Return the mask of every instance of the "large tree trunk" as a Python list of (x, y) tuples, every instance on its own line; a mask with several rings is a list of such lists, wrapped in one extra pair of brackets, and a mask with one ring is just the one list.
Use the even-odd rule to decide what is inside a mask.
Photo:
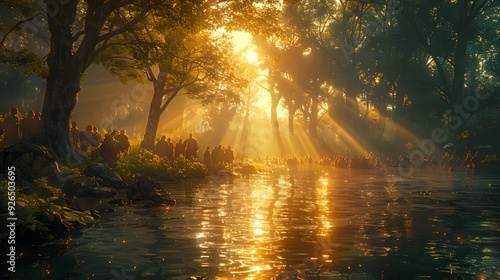
[(48, 72), (46, 91), (42, 111), (42, 121), (41, 126), (35, 136), (35, 141), (53, 150), (58, 156), (67, 160), (69, 164), (77, 165), (80, 159), (76, 154), (71, 145), (69, 135), (69, 122), (71, 114), (77, 103), (77, 95), (80, 90), (80, 79), (83, 73), (83, 66), (86, 64), (88, 57), (79, 57), (77, 61), (73, 54), (73, 40), (71, 30), (71, 26), (75, 19), (78, 1), (68, 1), (64, 5), (60, 5), (59, 12), (48, 18), (49, 29), (51, 33), (50, 44), (50, 51), (47, 58)]
[(149, 150), (154, 151), (156, 135), (161, 115), (161, 106), (163, 94), (162, 92), (158, 93), (155, 88), (155, 90), (150, 107), (148, 117), (146, 128), (143, 141), (141, 144), (141, 148)]
[(354, 93), (346, 91), (346, 111), (345, 109), (346, 117), (346, 121), (347, 121), (345, 125), (350, 126), (354, 125), (355, 121), (355, 120), (359, 118), (359, 106), (358, 102)]
[(80, 158), (75, 153), (70, 142), (69, 131), (69, 125), (71, 114), (77, 103), (77, 94), (80, 88), (80, 75), (73, 75), (58, 77), (49, 76), (47, 80), (47, 87), (42, 112), (42, 119), (41, 126), (35, 139), (39, 143), (51, 149), (60, 157), (66, 159), (69, 164), (78, 166)]
[(318, 108), (319, 104), (318, 103), (318, 98), (317, 94), (312, 94), (311, 97), (311, 103), (309, 121), (309, 129), (308, 127), (309, 136), (312, 140), (317, 138), (317, 133), (318, 113), (319, 109)]
[[(271, 93), (271, 123), (272, 131), (275, 135), (279, 136), (279, 126), (277, 114), (277, 107), (278, 107), (281, 96), (275, 93)], [(273, 90), (272, 90), (273, 92), (275, 91)]]
[(468, 1), (460, 0), (458, 4), (459, 22), (458, 20), (457, 27), (458, 39), (455, 51), (454, 64), (454, 69), (452, 89), (452, 95), (450, 99), (450, 105), (458, 104), (462, 103), (464, 87), (467, 57), (467, 51), (469, 36), (469, 21), (471, 22), (468, 17), (467, 4)]
[(271, 96), (271, 128), (273, 133), (278, 137), (279, 137), (279, 126), (277, 114), (277, 108), (281, 99), (281, 95), (280, 93), (276, 93), (275, 86), (275, 78), (276, 74), (275, 71), (270, 69), (269, 71), (269, 75), (268, 82), (269, 92)]
[(348, 73), (347, 82), (345, 85), (345, 100), (346, 104), (345, 117), (345, 121), (344, 125), (347, 129), (347, 127), (353, 127), (356, 121), (359, 117), (359, 105), (356, 97), (357, 91), (357, 84), (359, 83), (357, 74), (355, 66), (355, 62), (356, 60), (354, 56), (352, 62), (348, 67)]
[(154, 85), (154, 92), (150, 108), (143, 142), (141, 144), (141, 148), (149, 150), (154, 152), (155, 145), (155, 141), (159, 123), (161, 115), (164, 110), (162, 108), (162, 104), (163, 98), (165, 94), (165, 86), (167, 78), (169, 67), (163, 64), (160, 68), (160, 72), (157, 78), (153, 81)]
[(294, 136), (294, 118), (296, 109), (294, 104), (291, 101), (290, 104), (288, 106), (288, 122), (289, 136), (292, 137)]

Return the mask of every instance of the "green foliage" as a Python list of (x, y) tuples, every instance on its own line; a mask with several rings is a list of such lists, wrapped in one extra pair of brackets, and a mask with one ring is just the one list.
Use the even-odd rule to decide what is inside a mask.
[(59, 188), (54, 187), (49, 185), (47, 179), (44, 177), (36, 179), (35, 178), (34, 184), (35, 182), (35, 194), (40, 197), (55, 197), (63, 199), (65, 195), (65, 193)]
[(39, 76), (44, 79), (47, 77), (48, 71), (47, 67), (46, 67), (44, 58), (32, 51), (27, 49), (21, 49), (21, 50), (14, 52), (7, 56), (2, 58), (2, 60), (5, 59), (12, 67), (22, 69), (24, 75), (28, 76), (34, 74)]
[(7, 9), (8, 10), (14, 14), (24, 17), (28, 17), (33, 15), (33, 14), (39, 10), (39, 7), (34, 4), (38, 1), (30, 0), (2, 0), (0, 4), (1, 5), (3, 9)]
[[(52, 239), (60, 232), (52, 232), (51, 224), (58, 215), (62, 223), (70, 229), (76, 224), (85, 225), (93, 224), (93, 219), (85, 213), (67, 207), (63, 202), (65, 194), (59, 189), (49, 185), (45, 178), (35, 180), (34, 185), (28, 186), (21, 188), (17, 187), (15, 193), (15, 215), (17, 218), (17, 229), (20, 234), (29, 233), (29, 237), (34, 235), (46, 239)], [(8, 205), (9, 197), (7, 181), (0, 181), (0, 203), (3, 205)], [(8, 213), (3, 210), (0, 215), (0, 225), (3, 232), (6, 228), (5, 224)], [(56, 199), (60, 202), (55, 204)]]
[(270, 172), (273, 170), (263, 162), (249, 159), (245, 159), (243, 160), (236, 160), (232, 165), (228, 166), (226, 166), (226, 168), (233, 172), (246, 166), (252, 166), (254, 167), (256, 171), (263, 173)]
[(208, 171), (205, 165), (199, 162), (187, 160), (183, 158), (173, 161), (169, 161), (147, 150), (142, 149), (139, 151), (133, 152), (126, 156), (121, 156), (118, 161), (117, 166), (115, 170), (124, 180), (128, 184), (132, 183), (133, 181), (142, 176), (148, 176), (153, 178), (166, 179), (200, 178), (205, 177)]
[(62, 176), (65, 177), (73, 176), (78, 177), (82, 176), (82, 174), (79, 168), (76, 167), (72, 168), (66, 165), (62, 164), (59, 164)]
[(48, 233), (48, 226), (53, 219), (55, 214), (59, 212), (59, 207), (45, 198), (43, 198), (35, 194), (28, 195), (20, 194), (17, 199), (18, 208), (32, 209), (32, 212), (28, 211), (22, 211), (20, 216), (18, 218), (21, 232), (28, 230), (34, 231), (38, 231), (43, 234)]
[[(46, 234), (48, 230), (48, 226), (53, 219), (55, 213), (59, 212), (59, 207), (45, 198), (52, 196), (59, 196), (62, 192), (48, 185), (45, 179), (41, 179), (35, 184), (40, 187), (39, 193), (26, 194), (16, 190), (16, 197), (15, 213), (18, 220), (17, 226), (21, 233), (27, 230), (35, 232), (36, 231), (42, 234)], [(8, 205), (8, 196), (7, 181), (0, 181), (0, 201), (2, 205)], [(0, 218), (2, 221), (6, 221), (7, 216), (7, 212), (2, 211)], [(6, 227), (2, 225), (2, 229), (3, 231)]]

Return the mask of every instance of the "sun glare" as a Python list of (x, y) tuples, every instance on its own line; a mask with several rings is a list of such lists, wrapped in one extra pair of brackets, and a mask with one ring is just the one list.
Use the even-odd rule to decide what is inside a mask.
[(248, 51), (247, 54), (248, 59), (250, 63), (256, 63), (258, 60), (258, 54), (252, 51)]

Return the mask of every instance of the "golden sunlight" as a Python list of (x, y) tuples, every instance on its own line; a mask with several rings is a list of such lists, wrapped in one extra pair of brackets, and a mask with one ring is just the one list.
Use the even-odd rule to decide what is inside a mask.
[(236, 52), (240, 52), (248, 48), (253, 45), (252, 40), (252, 35), (246, 32), (234, 31), (230, 33), (232, 37), (232, 39), (234, 46), (234, 51)]
[(259, 59), (258, 54), (255, 52), (249, 50), (247, 53), (247, 57), (250, 63), (256, 63)]

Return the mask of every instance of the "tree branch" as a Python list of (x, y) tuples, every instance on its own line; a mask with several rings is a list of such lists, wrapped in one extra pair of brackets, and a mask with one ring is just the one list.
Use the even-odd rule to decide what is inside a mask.
[(146, 16), (149, 11), (148, 9), (145, 9), (141, 11), (141, 13), (121, 27), (100, 36), (99, 36), (98, 40), (102, 42), (110, 39), (119, 34), (125, 33), (125, 32), (129, 31)]
[(8, 35), (11, 33), (18, 27), (26, 22), (28, 22), (34, 20), (37, 16), (42, 15), (43, 17), (43, 13), (39, 12), (34, 15), (26, 19), (22, 20), (17, 23), (11, 28), (9, 30), (2, 38), (1, 42), (0, 40), (0, 44), (3, 48), (7, 49), (6, 48), (4, 45), (4, 43)]

